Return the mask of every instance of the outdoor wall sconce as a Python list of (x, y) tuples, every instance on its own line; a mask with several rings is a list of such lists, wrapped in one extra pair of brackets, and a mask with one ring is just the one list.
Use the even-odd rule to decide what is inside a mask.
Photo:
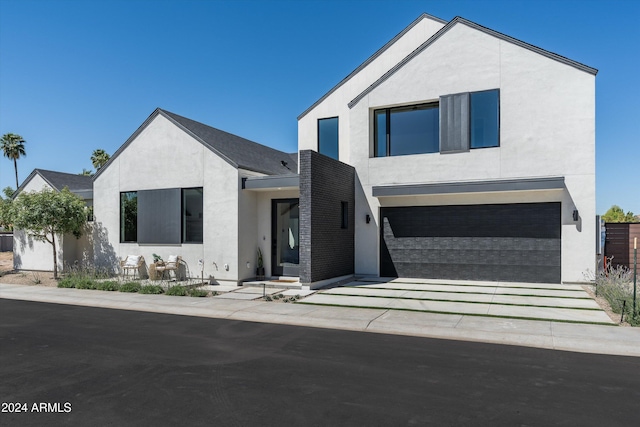
[(579, 217), (579, 213), (577, 209), (574, 209), (573, 212), (573, 219), (574, 221), (578, 221)]
[(249, 268), (250, 270), (251, 266), (250, 262), (246, 262), (246, 266), (248, 270)]
[(367, 224), (369, 224), (371, 220), (371, 218), (369, 214), (366, 214), (365, 219)]

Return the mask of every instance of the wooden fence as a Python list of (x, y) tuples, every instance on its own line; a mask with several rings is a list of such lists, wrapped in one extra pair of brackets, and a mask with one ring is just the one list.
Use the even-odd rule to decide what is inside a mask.
[(5, 232), (0, 232), (0, 252), (11, 251), (13, 251), (13, 233)]
[(634, 244), (634, 237), (638, 239), (640, 246), (640, 223), (606, 223), (605, 255), (609, 260), (612, 256), (611, 264), (614, 266), (623, 265), (630, 269), (633, 269), (634, 255), (633, 242)]

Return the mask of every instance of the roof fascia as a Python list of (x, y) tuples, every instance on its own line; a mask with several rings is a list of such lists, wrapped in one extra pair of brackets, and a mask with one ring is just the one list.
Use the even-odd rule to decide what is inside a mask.
[(424, 19), (430, 19), (446, 25), (447, 21), (441, 19), (425, 13), (424, 13), (416, 19), (399, 33), (383, 46), (379, 49), (336, 85), (296, 118), (300, 120), (339, 88), (367, 66), (381, 55), (397, 41), (420, 22)]
[(153, 120), (161, 111), (158, 107), (151, 114), (138, 128), (118, 149), (110, 158), (105, 165), (98, 169), (92, 178), (93, 181), (101, 175), (111, 164), (130, 144), (134, 140)]
[(100, 176), (104, 170), (106, 170), (110, 165), (139, 135), (158, 115), (161, 115), (190, 136), (199, 142), (236, 168), (239, 166), (233, 162), (233, 161), (208, 144), (188, 129), (168, 115), (160, 108), (157, 108), (145, 121), (110, 158), (108, 162), (96, 172), (92, 178), (94, 180)]
[(591, 74), (596, 75), (598, 70), (578, 62), (527, 43), (483, 26), (458, 16), (451, 21), (411, 53), (383, 75), (375, 82), (352, 100), (347, 106), (352, 109), (357, 103), (411, 60), (435, 42), (458, 23), (462, 24), (495, 37), (562, 63)]
[(47, 184), (53, 188), (55, 188), (39, 171), (38, 169), (34, 169), (13, 194), (11, 198), (13, 200), (17, 197), (19, 193), (23, 191), (24, 187), (36, 176), (34, 175), (39, 175)]

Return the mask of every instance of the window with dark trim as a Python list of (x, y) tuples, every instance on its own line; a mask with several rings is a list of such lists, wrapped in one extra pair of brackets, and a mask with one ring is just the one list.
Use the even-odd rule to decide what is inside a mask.
[(348, 202), (342, 200), (341, 205), (341, 228), (343, 229), (347, 229), (348, 227), (349, 218), (348, 211)]
[(339, 121), (337, 116), (332, 118), (324, 118), (318, 120), (318, 152), (322, 154), (337, 160), (339, 156), (339, 135), (338, 129)]
[(495, 89), (481, 92), (475, 92), (470, 94), (470, 148), (476, 148), (499, 147), (499, 90)]
[(199, 188), (179, 189), (165, 189), (143, 190), (131, 192), (121, 192), (120, 197), (120, 241), (144, 244), (162, 244), (203, 243), (203, 188)]
[(448, 153), (465, 152), (471, 149), (494, 147), (500, 147), (499, 97), (499, 89), (453, 94), (440, 97), (439, 102), (435, 102), (373, 110), (374, 143), (373, 156), (379, 157), (429, 153)]
[(379, 157), (439, 152), (439, 102), (374, 110), (374, 156)]
[(137, 242), (137, 192), (124, 192), (120, 193), (120, 242)]
[(477, 92), (468, 92), (448, 95), (440, 97), (441, 113), (440, 151), (442, 154), (468, 151), (472, 149), (494, 147), (499, 147), (499, 89)]
[(182, 243), (203, 243), (203, 188), (191, 188), (189, 189), (182, 189)]

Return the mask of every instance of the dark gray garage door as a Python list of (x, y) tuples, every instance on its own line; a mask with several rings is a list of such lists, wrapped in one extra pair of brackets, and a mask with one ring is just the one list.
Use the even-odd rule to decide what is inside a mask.
[(561, 283), (561, 203), (528, 203), (515, 204), (448, 206), (391, 207), (380, 208), (381, 229), (380, 275), (384, 277), (404, 277), (446, 279)]

